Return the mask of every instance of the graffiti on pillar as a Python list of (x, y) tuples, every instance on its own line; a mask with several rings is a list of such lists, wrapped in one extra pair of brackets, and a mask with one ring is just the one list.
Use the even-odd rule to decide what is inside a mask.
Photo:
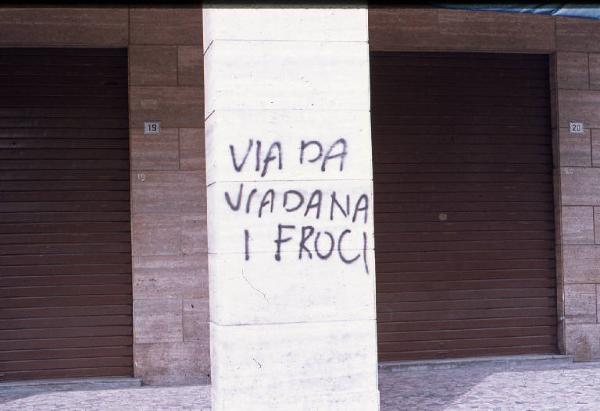
[[(369, 239), (367, 228), (369, 223), (370, 199), (368, 193), (345, 193), (334, 187), (310, 189), (302, 188), (302, 182), (291, 180), (285, 188), (247, 182), (237, 184), (234, 189), (224, 192), (224, 201), (231, 212), (242, 214), (260, 224), (267, 217), (280, 217), (282, 221), (272, 225), (273, 238), (260, 240), (270, 242), (274, 260), (280, 262), (288, 259), (296, 261), (337, 259), (345, 264), (361, 264), (368, 275), (369, 271), (367, 252)], [(287, 157), (283, 141), (266, 142), (256, 139), (250, 139), (241, 146), (229, 145), (230, 165), (236, 173), (250, 170), (255, 173), (258, 181), (263, 180), (267, 181), (274, 170), (284, 170), (286, 163), (293, 161), (302, 167), (316, 168), (327, 175), (342, 176), (345, 170), (348, 153), (348, 143), (343, 137), (328, 143), (313, 139), (301, 140), (299, 146), (291, 148)], [(241, 227), (245, 259), (251, 260), (254, 238), (251, 227)]]

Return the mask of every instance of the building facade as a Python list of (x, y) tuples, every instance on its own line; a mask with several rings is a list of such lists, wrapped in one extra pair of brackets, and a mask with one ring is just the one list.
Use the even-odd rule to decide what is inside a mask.
[[(264, 334), (287, 336), (267, 348), (275, 351), (309, 335), (316, 348), (307, 355), (333, 367), (356, 362), (355, 380), (375, 386), (376, 343), (381, 361), (518, 354), (569, 354), (582, 361), (600, 358), (599, 290), (600, 274), (600, 154), (600, 22), (577, 18), (420, 8), (228, 11), (190, 6), (139, 6), (0, 8), (0, 59), (3, 95), (1, 140), (4, 166), (0, 166), (3, 222), (0, 264), (4, 294), (0, 348), (4, 380), (117, 375), (135, 375), (150, 385), (207, 382), (217, 372), (221, 381), (231, 381), (226, 369), (253, 344), (264, 345)], [(345, 322), (354, 324), (338, 332), (366, 353), (327, 351), (334, 328)], [(261, 243), (261, 229), (275, 230), (275, 238)], [(314, 329), (280, 331), (298, 322)], [(285, 222), (291, 212), (302, 213), (297, 223)], [(305, 276), (280, 280), (287, 271)], [(291, 370), (277, 370), (271, 375), (275, 380)], [(244, 342), (239, 353), (230, 341)], [(227, 271), (243, 274), (229, 279)]]

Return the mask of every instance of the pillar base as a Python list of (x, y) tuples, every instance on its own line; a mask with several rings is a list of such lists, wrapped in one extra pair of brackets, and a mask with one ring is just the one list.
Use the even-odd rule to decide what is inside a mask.
[(376, 324), (374, 320), (349, 321), (254, 325), (234, 325), (226, 326), (211, 324), (211, 361), (213, 365), (212, 388), (213, 410), (289, 410), (293, 409), (310, 410), (357, 410), (366, 411), (379, 409), (379, 393), (372, 387), (377, 387)]
[(255, 394), (244, 395), (240, 392), (231, 390), (215, 393), (213, 388), (212, 393), (212, 411), (229, 411), (233, 410), (258, 411), (301, 411), (362, 411), (379, 410), (379, 391), (338, 392), (327, 394), (308, 396), (302, 393), (294, 395), (280, 395), (276, 392), (258, 399)]

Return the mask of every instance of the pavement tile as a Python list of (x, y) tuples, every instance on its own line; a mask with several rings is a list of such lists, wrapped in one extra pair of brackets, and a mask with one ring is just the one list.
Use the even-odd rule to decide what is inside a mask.
[[(380, 370), (381, 411), (416, 410), (573, 410), (600, 410), (600, 363), (561, 363), (541, 362), (537, 364), (486, 364), (476, 363), (454, 368), (419, 370)], [(48, 386), (21, 387), (8, 389), (0, 386), (0, 410), (7, 411), (94, 410), (129, 410), (136, 411), (191, 410), (206, 411), (210, 409), (210, 386), (186, 386), (166, 387), (146, 386), (124, 389), (95, 389), (91, 387), (54, 386), (51, 391)]]

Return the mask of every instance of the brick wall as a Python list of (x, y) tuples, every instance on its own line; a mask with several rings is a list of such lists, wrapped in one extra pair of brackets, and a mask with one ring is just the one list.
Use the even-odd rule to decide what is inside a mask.
[[(150, 384), (166, 384), (206, 382), (209, 368), (208, 304), (204, 146), (204, 110), (202, 54), (202, 8), (197, 7), (150, 7), (0, 8), (0, 47), (129, 47), (130, 138), (133, 288), (134, 364), (135, 375)], [(161, 120), (162, 130), (159, 135), (143, 135), (143, 120)]]
[[(369, 15), (370, 43), (372, 51), (464, 51), (534, 53), (542, 53), (551, 55), (552, 124), (554, 137), (555, 167), (555, 192), (557, 255), (557, 278), (559, 331), (559, 349), (580, 359), (600, 358), (599, 294), (600, 290), (600, 21), (539, 15), (479, 12), (424, 8), (406, 9), (371, 8)], [(585, 135), (569, 134), (569, 120), (583, 121), (586, 128)]]

